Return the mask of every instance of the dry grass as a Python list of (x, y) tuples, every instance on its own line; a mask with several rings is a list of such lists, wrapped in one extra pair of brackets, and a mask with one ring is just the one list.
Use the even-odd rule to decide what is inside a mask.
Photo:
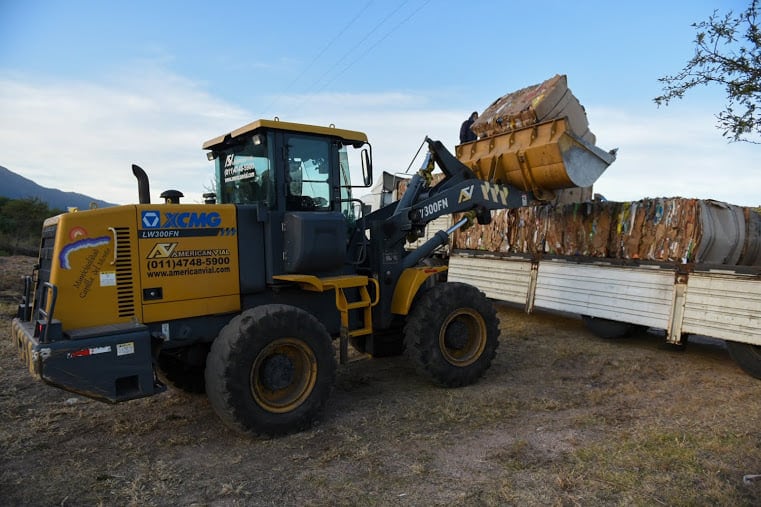
[[(711, 343), (691, 344), (683, 354), (660, 350), (658, 338), (645, 334), (623, 341), (601, 341), (590, 336), (577, 318), (546, 314), (529, 316), (510, 308), (500, 306), (502, 341), (494, 366), (477, 385), (451, 390), (436, 388), (417, 376), (402, 357), (354, 363), (340, 368), (336, 388), (322, 423), (309, 431), (273, 440), (246, 440), (227, 431), (215, 417), (204, 397), (173, 391), (154, 397), (113, 406), (85, 399), (33, 381), (18, 360), (8, 337), (7, 319), (15, 312), (16, 301), (4, 301), (1, 309), (7, 325), (0, 334), (0, 495), (8, 505), (679, 505), (761, 505), (761, 482), (744, 484), (743, 475), (761, 473), (761, 436), (756, 417), (761, 411), (758, 382), (738, 370), (721, 346)], [(18, 272), (32, 261), (0, 258), (0, 293), (19, 293)]]
[(0, 256), (0, 316), (4, 319), (9, 318), (16, 314), (19, 301), (19, 297), (23, 289), (22, 279), (22, 275), (31, 274), (32, 265), (36, 262), (33, 258), (19, 256), (9, 257), (4, 257)]

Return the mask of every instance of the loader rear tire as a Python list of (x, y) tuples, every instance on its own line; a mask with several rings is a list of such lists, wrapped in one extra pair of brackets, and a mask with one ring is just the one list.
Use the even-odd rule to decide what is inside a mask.
[(469, 385), (477, 381), (490, 366), (498, 348), (499, 322), (491, 302), (476, 288), (467, 284), (446, 282), (435, 286), (418, 296), (409, 315), (404, 329), (405, 351), (416, 367), (417, 371), (439, 385), (447, 387), (457, 387)]
[(761, 346), (731, 341), (725, 341), (726, 345), (731, 358), (736, 362), (744, 372), (758, 379), (761, 379)]
[(331, 339), (324, 325), (306, 311), (289, 305), (271, 304), (248, 309), (232, 319), (222, 330), (213, 344), (207, 360), (206, 373), (206, 391), (213, 409), (226, 424), (243, 434), (251, 436), (276, 436), (306, 429), (316, 421), (325, 405), (333, 387), (337, 367)]

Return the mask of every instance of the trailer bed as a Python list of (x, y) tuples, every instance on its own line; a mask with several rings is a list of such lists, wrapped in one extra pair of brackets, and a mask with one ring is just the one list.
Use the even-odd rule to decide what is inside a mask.
[(522, 305), (528, 313), (536, 309), (547, 309), (664, 330), (668, 341), (678, 345), (687, 334), (702, 335), (761, 347), (761, 267), (691, 265), (660, 263), (626, 263), (593, 259), (549, 258), (538, 260), (522, 256), (500, 255), (478, 251), (454, 250), (449, 259), (448, 280), (469, 283), (476, 286), (492, 299)]

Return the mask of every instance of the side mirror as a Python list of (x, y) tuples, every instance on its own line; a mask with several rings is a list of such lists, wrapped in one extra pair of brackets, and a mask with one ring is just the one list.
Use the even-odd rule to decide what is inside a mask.
[(365, 187), (369, 187), (373, 184), (372, 169), (372, 161), (369, 149), (365, 147), (361, 152), (361, 159), (363, 178)]

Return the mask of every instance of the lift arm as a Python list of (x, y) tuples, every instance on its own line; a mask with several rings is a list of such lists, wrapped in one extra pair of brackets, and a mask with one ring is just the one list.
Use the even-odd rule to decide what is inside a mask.
[[(402, 197), (397, 203), (393, 213), (384, 223), (384, 230), (390, 233), (399, 232), (398, 240), (412, 242), (423, 236), (426, 225), (439, 217), (455, 213), (466, 213), (465, 217), (446, 231), (440, 231), (430, 240), (405, 258), (404, 267), (410, 267), (442, 245), (446, 243), (450, 234), (459, 228), (472, 223), (474, 219), (483, 225), (491, 221), (491, 210), (526, 206), (535, 200), (533, 194), (511, 186), (482, 180), (472, 171), (458, 160), (440, 142), (426, 138), (429, 150), (422, 168), (413, 176), (407, 189)], [(437, 164), (444, 174), (444, 178), (431, 187), (433, 169)]]

